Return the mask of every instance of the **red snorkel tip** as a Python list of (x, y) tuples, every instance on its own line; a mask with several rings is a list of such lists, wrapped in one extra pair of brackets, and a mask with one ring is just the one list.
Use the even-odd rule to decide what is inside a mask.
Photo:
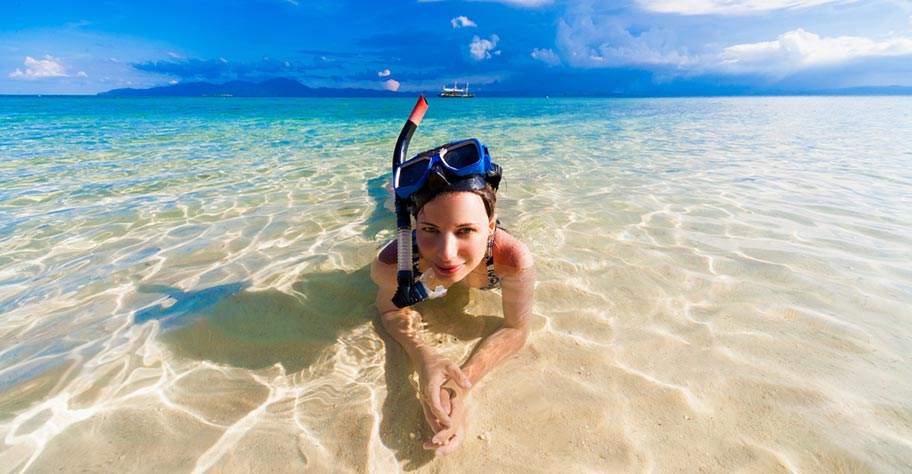
[(428, 104), (422, 93), (419, 98), (410, 115), (408, 120), (415, 124), (415, 126), (419, 126), (422, 119), (428, 108)]

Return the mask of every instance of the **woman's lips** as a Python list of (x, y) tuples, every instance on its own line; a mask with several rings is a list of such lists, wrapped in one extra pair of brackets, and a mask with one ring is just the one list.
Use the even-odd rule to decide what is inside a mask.
[(438, 264), (435, 264), (436, 269), (440, 274), (449, 275), (457, 273), (462, 266), (463, 265), (447, 266), (442, 266)]

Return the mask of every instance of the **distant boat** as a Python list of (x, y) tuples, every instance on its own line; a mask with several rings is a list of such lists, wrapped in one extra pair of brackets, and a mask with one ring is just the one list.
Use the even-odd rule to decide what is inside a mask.
[(468, 92), (468, 82), (463, 89), (458, 88), (458, 82), (454, 82), (454, 86), (452, 88), (444, 87), (442, 92), (438, 94), (438, 97), (449, 98), (473, 98), (476, 96), (474, 94)]

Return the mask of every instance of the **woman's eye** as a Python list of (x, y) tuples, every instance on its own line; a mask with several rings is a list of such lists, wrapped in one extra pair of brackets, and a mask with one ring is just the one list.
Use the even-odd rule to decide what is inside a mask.
[(424, 227), (420, 230), (424, 231), (422, 232), (433, 233), (437, 232), (437, 229), (433, 227)]
[(469, 228), (462, 228), (458, 230), (458, 233), (466, 235), (471, 234), (475, 232), (475, 229)]

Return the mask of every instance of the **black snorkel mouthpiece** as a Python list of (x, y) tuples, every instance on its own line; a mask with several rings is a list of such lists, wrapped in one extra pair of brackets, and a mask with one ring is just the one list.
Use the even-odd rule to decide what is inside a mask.
[[(395, 207), (397, 218), (397, 260), (398, 264), (397, 277), (398, 289), (392, 300), (396, 307), (401, 308), (413, 305), (428, 298), (428, 294), (422, 283), (414, 281), (414, 276), (412, 270), (412, 246), (411, 217), (409, 211), (409, 203), (407, 198), (401, 198), (397, 196), (395, 200)], [(420, 123), (428, 107), (428, 104), (422, 93), (419, 98), (401, 131), (396, 143), (393, 158), (393, 176), (401, 163), (407, 159), (407, 152), (409, 143), (414, 132)]]
[[(400, 270), (398, 275), (399, 285), (395, 294), (392, 299), (392, 301), (397, 308), (404, 308), (416, 304), (429, 298), (423, 284), (417, 283), (411, 283), (403, 285), (402, 280), (402, 270)], [(409, 270), (408, 274), (408, 278), (411, 278), (411, 273)]]

